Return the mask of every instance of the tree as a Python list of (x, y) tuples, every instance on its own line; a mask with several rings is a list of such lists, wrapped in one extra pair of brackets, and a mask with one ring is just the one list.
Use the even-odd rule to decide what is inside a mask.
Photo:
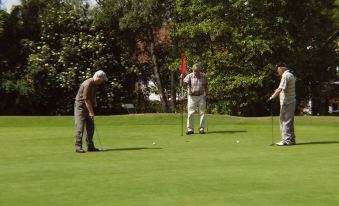
[(41, 16), (41, 40), (36, 45), (34, 52), (30, 55), (28, 66), (29, 70), (26, 76), (34, 93), (35, 104), (43, 114), (70, 114), (73, 110), (74, 98), (81, 82), (93, 75), (95, 71), (101, 69), (106, 72), (110, 80), (109, 85), (100, 90), (101, 95), (98, 95), (99, 112), (104, 113), (120, 113), (121, 102), (133, 95), (134, 84), (130, 85), (128, 79), (135, 79), (140, 73), (134, 65), (130, 64), (127, 54), (120, 48), (119, 39), (114, 36), (112, 31), (106, 31), (93, 25), (93, 15), (85, 1), (71, 1), (69, 2), (56, 2), (56, 4), (50, 4), (48, 11)]
[(0, 36), (4, 35), (3, 34), (4, 29), (5, 17), (6, 13), (2, 10), (0, 10)]
[(0, 105), (0, 112), (4, 114), (31, 114), (35, 112), (31, 110), (32, 104), (32, 100), (30, 97), (32, 91), (25, 78), (25, 75), (27, 71), (27, 59), (33, 48), (36, 41), (38, 41), (40, 37), (40, 28), (39, 15), (43, 12), (46, 7), (46, 1), (34, 0), (22, 0), (20, 5), (13, 8), (9, 14), (1, 10), (1, 14), (3, 26), (3, 31), (0, 37), (1, 50), (0, 52), (1, 60), (0, 64), (1, 74), (1, 83), (0, 92), (3, 100)]
[(216, 112), (232, 114), (233, 115), (254, 115), (262, 110), (264, 104), (260, 104), (265, 97), (263, 87), (271, 74), (270, 69), (271, 64), (266, 59), (271, 53), (270, 45), (271, 43), (264, 35), (267, 28), (263, 28), (259, 19), (253, 15), (253, 10), (247, 1), (229, 1), (225, 2), (213, 1), (179, 1), (176, 1), (176, 7), (173, 28), (173, 38), (179, 42), (179, 47), (186, 53), (188, 65), (198, 62), (203, 64), (210, 80), (210, 93), (211, 97), (217, 103), (215, 109)]
[[(268, 115), (264, 102), (278, 84), (279, 78), (272, 66), (279, 61), (285, 61), (295, 73), (297, 77), (297, 100), (312, 98), (317, 102), (324, 98), (322, 93), (317, 87), (323, 83), (334, 79), (338, 58), (333, 41), (338, 32), (337, 28), (338, 0), (302, 0), (298, 1), (286, 0), (237, 0), (227, 1), (205, 0), (177, 0), (173, 1), (141, 0), (98, 0), (98, 8), (90, 9), (86, 0), (22, 0), (21, 5), (14, 8), (10, 14), (0, 9), (0, 94), (2, 98), (0, 105), (0, 114), (71, 114), (74, 97), (80, 83), (99, 69), (105, 70), (111, 81), (109, 85), (99, 91), (105, 96), (98, 101), (102, 113), (120, 113), (120, 104), (125, 101), (140, 104), (148, 112), (147, 94), (150, 89), (147, 85), (150, 80), (154, 80), (161, 99), (162, 111), (169, 111), (168, 96), (170, 90), (173, 102), (175, 98), (175, 90), (173, 86), (177, 81), (180, 53), (184, 52), (189, 66), (200, 61), (204, 67), (210, 81), (211, 108), (212, 112), (249, 116)], [(172, 36), (163, 42), (160, 34), (163, 30)]]
[(168, 102), (163, 83), (163, 79), (161, 76), (162, 61), (160, 56), (161, 48), (157, 46), (157, 32), (169, 18), (172, 5), (171, 1), (143, 0), (102, 0), (98, 1), (102, 14), (102, 19), (106, 19), (112, 24), (119, 25), (119, 29), (131, 36), (128, 40), (133, 43), (135, 50), (139, 51), (145, 48), (147, 52), (147, 55), (151, 64), (150, 65), (153, 71), (153, 77), (155, 80), (161, 100), (162, 105), (162, 109), (164, 112), (168, 111)]
[(288, 58), (291, 68), (295, 68), (296, 75), (299, 77), (298, 88), (299, 98), (304, 99), (313, 99), (314, 101), (313, 107), (314, 114), (320, 113), (320, 102), (323, 98), (321, 92), (317, 89), (324, 83), (332, 81), (335, 77), (335, 68), (338, 61), (338, 56), (335, 51), (335, 45), (327, 41), (337, 29), (334, 23), (333, 14), (335, 6), (335, 0), (319, 0), (305, 1), (307, 0), (295, 2), (287, 0), (283, 11), (287, 21), (284, 27), (291, 37), (290, 49), (286, 56)]
[(25, 70), (24, 69), (26, 62), (26, 48), (27, 42), (24, 38), (24, 32), (21, 20), (19, 7), (15, 7), (10, 14), (0, 9), (1, 26), (0, 43), (0, 95), (2, 99), (0, 106), (0, 114), (20, 114), (20, 112), (27, 112), (27, 107), (24, 106), (29, 104), (29, 100), (28, 95), (30, 92), (28, 85), (22, 79)]
[[(319, 39), (319, 44), (324, 45), (324, 36), (329, 35), (333, 29), (332, 20), (326, 11), (330, 9), (334, 1), (330, 0), (324, 1), (302, 1), (280, 0), (276, 1), (240, 0), (222, 2), (210, 0), (201, 1), (197, 0), (188, 1), (177, 0), (173, 21), (173, 38), (186, 53), (188, 63), (200, 62), (204, 64), (210, 79), (211, 96), (217, 103), (214, 111), (236, 115), (253, 116), (267, 114), (264, 102), (276, 86), (278, 79), (273, 68), (274, 64), (279, 61), (285, 61), (293, 68), (305, 68), (305, 64), (311, 62), (313, 69), (307, 70), (296, 70), (297, 75), (304, 88), (309, 75), (298, 75), (304, 73), (309, 74), (318, 81), (323, 81), (331, 77), (333, 68), (333, 50), (319, 51), (318, 55), (319, 59), (315, 62), (315, 56), (310, 56), (307, 49), (312, 39)], [(298, 87), (297, 93), (306, 96), (307, 94)], [(326, 60), (326, 65), (320, 62), (320, 59)]]

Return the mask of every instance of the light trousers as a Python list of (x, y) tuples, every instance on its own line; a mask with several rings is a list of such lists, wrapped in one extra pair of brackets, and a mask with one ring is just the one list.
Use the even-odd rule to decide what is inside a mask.
[(206, 101), (204, 95), (196, 96), (188, 95), (188, 112), (187, 125), (188, 131), (194, 131), (194, 114), (197, 108), (200, 116), (200, 130), (204, 130), (205, 126), (205, 119)]
[(292, 102), (294, 103), (287, 104), (283, 104), (281, 105), (280, 116), (280, 126), (282, 141), (287, 142), (293, 142), (295, 141), (294, 124), (294, 115), (296, 106), (296, 102)]

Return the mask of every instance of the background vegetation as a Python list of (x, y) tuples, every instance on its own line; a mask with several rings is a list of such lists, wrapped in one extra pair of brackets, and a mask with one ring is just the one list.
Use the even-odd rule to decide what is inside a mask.
[[(95, 7), (90, 7), (86, 0), (22, 0), (21, 5), (14, 7), (8, 12), (0, 9), (0, 114), (54, 115), (72, 113), (74, 98), (81, 82), (92, 75), (98, 69), (104, 70), (109, 76), (109, 83), (100, 90), (98, 112), (102, 114), (123, 114), (122, 103), (134, 103), (140, 112), (176, 112), (176, 99), (180, 90), (178, 81), (181, 51), (185, 53), (188, 67), (197, 62), (202, 63), (210, 81), (210, 112), (247, 116), (267, 115), (265, 101), (277, 85), (279, 80), (273, 68), (276, 62), (285, 61), (298, 77), (297, 92), (299, 102), (310, 99), (322, 99), (323, 93), (317, 88), (322, 83), (336, 80), (336, 73), (335, 69), (338, 64), (338, 0), (227, 0), (223, 1), (207, 0), (98, 0)], [(160, 95), (161, 103), (159, 107), (147, 98), (152, 90)], [(155, 82), (156, 88), (150, 86), (149, 81)]]

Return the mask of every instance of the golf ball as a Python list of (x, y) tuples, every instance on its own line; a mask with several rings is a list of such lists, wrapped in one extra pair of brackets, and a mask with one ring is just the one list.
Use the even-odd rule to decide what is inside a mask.
[(153, 142), (153, 146), (154, 145), (157, 143)]
[(238, 144), (241, 142), (238, 140), (235, 142)]

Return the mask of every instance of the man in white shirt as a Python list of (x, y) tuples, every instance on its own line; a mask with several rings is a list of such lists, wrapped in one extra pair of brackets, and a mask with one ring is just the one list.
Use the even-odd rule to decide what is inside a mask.
[(280, 63), (276, 65), (277, 73), (282, 77), (279, 86), (272, 95), (269, 99), (269, 102), (275, 98), (279, 95), (280, 97), (280, 127), (282, 139), (280, 142), (276, 143), (277, 146), (293, 145), (295, 144), (294, 123), (294, 114), (296, 106), (295, 89), (295, 78), (293, 74), (289, 71), (285, 63)]

